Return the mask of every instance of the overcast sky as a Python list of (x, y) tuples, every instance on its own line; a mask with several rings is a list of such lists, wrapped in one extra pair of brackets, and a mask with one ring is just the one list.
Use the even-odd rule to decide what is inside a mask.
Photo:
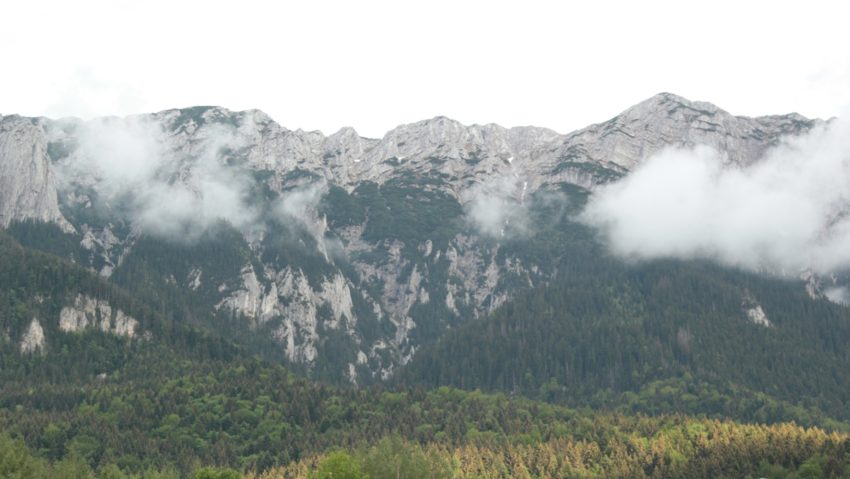
[(850, 15), (840, 2), (727, 2), (714, 0), (697, 2), (427, 1), (415, 2), (329, 1), (273, 2), (248, 1), (31, 1), (5, 2), (0, 12), (0, 114), (90, 117), (111, 114), (121, 115), (196, 105), (219, 105), (234, 109), (261, 108), (287, 128), (318, 129), (329, 134), (344, 126), (354, 126), (362, 135), (376, 137), (398, 125), (443, 114), (468, 124), (493, 122), (508, 126), (533, 124), (565, 132), (607, 119), (631, 105), (664, 90), (695, 100), (710, 101), (735, 114), (756, 115), (795, 111), (810, 117), (832, 117), (850, 102)]

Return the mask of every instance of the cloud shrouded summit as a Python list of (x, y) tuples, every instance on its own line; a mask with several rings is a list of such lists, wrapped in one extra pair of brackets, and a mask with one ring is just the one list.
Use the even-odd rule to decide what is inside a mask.
[(805, 136), (789, 139), (768, 151), (763, 158), (748, 166), (728, 165), (721, 153), (707, 147), (663, 150), (650, 158), (625, 178), (595, 192), (582, 216), (583, 221), (601, 230), (607, 238), (614, 253), (628, 258), (647, 259), (665, 257), (688, 258), (707, 258), (757, 271), (795, 273), (808, 268), (824, 273), (850, 266), (850, 141), (850, 126), (846, 120), (837, 120), (813, 130)]
[(193, 239), (218, 220), (225, 220), (240, 229), (247, 231), (256, 226), (258, 212), (248, 199), (252, 181), (247, 171), (226, 164), (221, 157), (221, 151), (240, 147), (240, 140), (231, 126), (216, 125), (206, 130), (189, 159), (182, 158), (167, 148), (160, 125), (140, 117), (128, 117), (127, 119), (105, 118), (81, 124), (76, 137), (77, 151), (70, 160), (62, 163), (57, 171), (61, 182), (67, 184), (75, 181), (87, 184), (96, 195), (96, 200), (103, 206), (113, 207), (120, 204), (131, 222), (146, 232), (178, 239)]

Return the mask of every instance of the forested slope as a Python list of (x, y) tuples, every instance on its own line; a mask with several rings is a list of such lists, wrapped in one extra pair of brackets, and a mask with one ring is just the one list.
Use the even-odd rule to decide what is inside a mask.
[(674, 411), (765, 422), (793, 419), (810, 424), (826, 424), (828, 416), (845, 421), (850, 417), (850, 371), (846, 366), (850, 352), (850, 311), (844, 306), (808, 297), (796, 281), (771, 279), (694, 261), (659, 261), (634, 265), (613, 265), (593, 271), (570, 270), (555, 284), (523, 294), (487, 318), (462, 325), (430, 345), (423, 347), (401, 374), (401, 382), (429, 387), (440, 385), (507, 391), (567, 404), (617, 408), (654, 414)]
[[(409, 468), (411, 477), (549, 477), (553, 476), (582, 477), (693, 477), (700, 474), (789, 474), (793, 471), (815, 470), (838, 477), (847, 463), (847, 437), (817, 429), (805, 430), (793, 425), (753, 426), (677, 415), (653, 417), (623, 413), (572, 409), (513, 396), (444, 388), (343, 388), (309, 382), (278, 366), (253, 357), (223, 339), (166, 318), (123, 291), (70, 262), (23, 247), (5, 235), (0, 235), (0, 272), (4, 328), (0, 393), (0, 473), (25, 477), (181, 477), (200, 473), (226, 474), (228, 470), (255, 471), (269, 477), (303, 477), (311, 470), (320, 475), (337, 461), (373, 478), (389, 476), (386, 464)], [(66, 332), (57, 327), (61, 309), (80, 294), (89, 295), (135, 316), (148, 336), (124, 337), (92, 327)], [(43, 347), (23, 354), (16, 340), (34, 316), (41, 321), (45, 338)], [(484, 321), (495, 321), (526, 303), (520, 301)], [(610, 304), (591, 294), (584, 304), (597, 304), (601, 312)], [(324, 455), (339, 447), (352, 452)], [(560, 393), (546, 399), (564, 400), (563, 388)], [(687, 401), (687, 396), (675, 391), (676, 400)], [(831, 424), (819, 415), (811, 422)], [(480, 384), (497, 390), (501, 384)], [(744, 328), (760, 328), (744, 321)], [(598, 386), (609, 386), (603, 376)], [(674, 354), (665, 361), (679, 361)]]

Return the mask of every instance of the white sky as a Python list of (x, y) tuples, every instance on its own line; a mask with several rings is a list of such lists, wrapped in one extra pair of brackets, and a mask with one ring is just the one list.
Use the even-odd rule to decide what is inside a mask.
[(195, 105), (219, 105), (234, 109), (261, 108), (287, 128), (320, 129), (326, 134), (353, 125), (361, 135), (378, 137), (397, 125), (443, 114), (468, 124), (493, 122), (508, 126), (532, 124), (566, 132), (606, 119), (658, 92), (669, 91), (694, 100), (707, 100), (735, 114), (756, 115), (796, 111), (810, 117), (831, 117), (850, 102), (850, 5), (845, 2), (645, 1), (397, 1), (378, 2), (369, 0), (277, 2), (245, 1), (27, 1), (5, 1), (0, 10), (0, 114), (92, 117), (109, 114), (121, 115)]

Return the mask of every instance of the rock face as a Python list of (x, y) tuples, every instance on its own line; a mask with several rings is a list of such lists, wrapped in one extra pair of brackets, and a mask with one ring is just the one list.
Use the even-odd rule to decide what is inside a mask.
[(29, 326), (23, 335), (19, 346), (22, 354), (32, 354), (42, 352), (44, 352), (45, 346), (45, 336), (44, 331), (38, 319), (33, 318)]
[(751, 118), (734, 116), (707, 102), (693, 102), (669, 93), (661, 93), (625, 111), (616, 117), (604, 123), (594, 125), (569, 135), (561, 151), (567, 156), (574, 153), (584, 153), (586, 160), (602, 164), (613, 165), (628, 170), (644, 159), (663, 148), (672, 145), (687, 146), (706, 145), (726, 154), (730, 162), (746, 164), (759, 158), (766, 149), (777, 144), (782, 136), (810, 130), (816, 123), (797, 114)]
[(745, 292), (741, 307), (747, 319), (753, 324), (767, 328), (773, 327), (773, 323), (769, 319), (762, 307), (749, 292)]
[[(56, 224), (88, 254), (87, 265), (107, 278), (137, 256), (140, 238), (157, 237), (165, 251), (175, 243), (192, 243), (221, 218), (241, 235), (207, 260), (182, 258), (187, 250), (169, 256), (175, 264), (155, 263), (161, 282), (184, 290), (209, 306), (207, 314), (232, 315), (257, 333), (278, 342), (283, 358), (319, 370), (323, 359), (332, 358), (340, 376), (357, 383), (366, 378), (387, 378), (414, 355), (418, 344), (469, 318), (487, 314), (519, 290), (546, 283), (558, 273), (545, 255), (526, 254), (514, 243), (527, 239), (533, 208), (554, 208), (566, 189), (587, 191), (620, 177), (649, 156), (668, 146), (708, 145), (725, 154), (730, 163), (751, 163), (784, 136), (804, 133), (819, 123), (796, 115), (750, 118), (732, 115), (708, 103), (692, 102), (670, 94), (660, 94), (607, 121), (566, 135), (535, 127), (504, 128), (493, 124), (467, 126), (443, 116), (397, 127), (378, 139), (362, 138), (350, 127), (329, 135), (285, 128), (258, 110), (234, 112), (218, 107), (198, 107), (123, 118), (59, 120), (0, 117), (0, 224), (32, 219)], [(139, 334), (137, 321), (106, 303), (81, 295), (60, 313), (60, 330), (71, 332), (90, 327), (129, 337)]]
[(138, 321), (118, 309), (114, 310), (108, 302), (98, 300), (86, 295), (78, 294), (73, 304), (65, 307), (61, 310), (59, 320), (59, 330), (71, 333), (81, 331), (86, 328), (91, 327), (98, 328), (103, 332), (133, 338), (138, 334)]
[(771, 327), (773, 326), (771, 322), (767, 317), (760, 305), (756, 305), (745, 310), (747, 316), (750, 321), (754, 324), (765, 327)]
[(73, 228), (60, 212), (57, 196), (57, 187), (54, 173), (51, 167), (48, 152), (48, 143), (43, 120), (13, 116), (0, 117), (0, 225), (7, 227), (11, 221), (32, 220), (57, 223), (65, 232), (72, 232)]

